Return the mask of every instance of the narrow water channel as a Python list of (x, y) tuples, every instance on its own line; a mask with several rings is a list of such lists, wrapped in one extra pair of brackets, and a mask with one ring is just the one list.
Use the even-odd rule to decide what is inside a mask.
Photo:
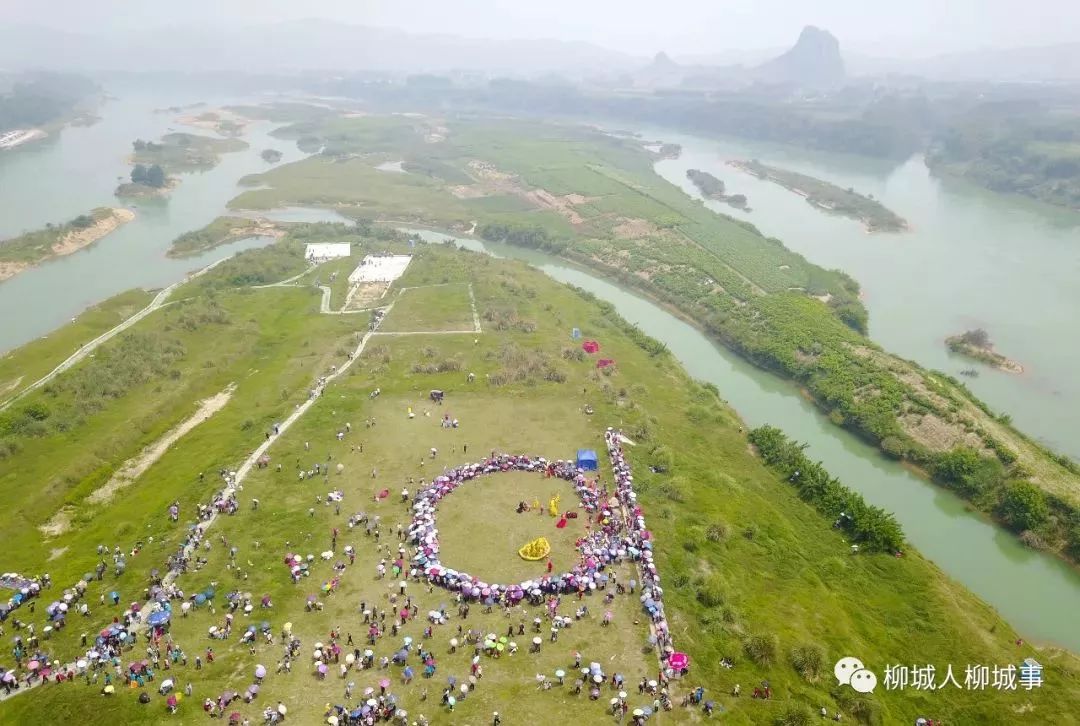
[[(967, 509), (961, 499), (922, 479), (831, 423), (800, 395), (795, 386), (757, 368), (705, 337), (701, 332), (645, 298), (574, 265), (547, 254), (478, 240), (454, 237), (459, 246), (501, 257), (524, 260), (557, 280), (580, 287), (613, 304), (620, 314), (652, 337), (664, 342), (693, 377), (715, 384), (726, 399), (751, 427), (768, 423), (782, 428), (788, 435), (809, 444), (809, 455), (819, 460), (848, 486), (862, 494), (869, 502), (894, 513), (902, 525), (909, 541), (946, 573), (985, 600), (1031, 640), (1059, 644), (1080, 653), (1080, 627), (1076, 624), (1080, 606), (1080, 575), (1059, 560), (1023, 547), (1016, 538)], [(449, 235), (425, 230), (404, 230), (418, 233), (429, 241), (444, 242)]]

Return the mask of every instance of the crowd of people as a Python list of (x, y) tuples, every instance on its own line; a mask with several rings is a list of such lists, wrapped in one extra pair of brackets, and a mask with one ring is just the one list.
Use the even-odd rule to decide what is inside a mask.
[[(420, 615), (405, 590), (406, 580), (423, 581), (457, 593), (458, 617), (466, 620), (471, 603), (486, 607), (543, 606), (551, 626), (551, 642), (557, 642), (559, 633), (590, 613), (584, 597), (596, 593), (610, 603), (616, 581), (614, 565), (632, 564), (638, 579), (617, 583), (619, 593), (638, 594), (651, 626), (650, 640), (660, 651), (659, 685), (649, 680), (642, 688), (655, 697), (654, 706), (668, 709), (667, 679), (686, 670), (685, 662), (676, 663), (662, 600), (663, 593), (652, 554), (652, 538), (633, 490), (633, 476), (621, 450), (620, 434), (609, 429), (605, 436), (614, 476), (610, 485), (577, 468), (576, 462), (493, 453), (480, 461), (446, 471), (411, 497), (405, 489), (401, 499), (411, 505), (411, 525), (397, 528), (403, 542), (394, 560), (388, 551), (377, 578), (390, 574), (402, 580), (389, 608), (363, 607), (368, 649), (363, 650), (333, 631), (327, 646), (317, 642), (312, 672), (318, 680), (339, 669), (346, 686), (346, 704), (329, 706), (324, 717), (342, 724), (372, 724), (378, 721), (424, 722), (408, 718), (385, 683), (376, 693), (370, 688), (353, 700), (352, 670), (398, 668), (405, 686), (416, 676), (432, 680), (439, 665), (427, 640), (453, 617), (445, 608), (428, 612), (423, 645), (414, 646), (410, 637), (389, 657), (375, 658), (374, 647), (398, 635), (399, 628)], [(512, 471), (532, 472), (569, 481), (579, 496), (587, 531), (576, 541), (578, 561), (570, 570), (512, 584), (489, 583), (440, 563), (436, 510), (441, 499), (474, 478)], [(194, 606), (213, 605), (213, 590), (187, 594), (173, 582), (179, 574), (202, 567), (200, 553), (212, 547), (205, 530), (216, 516), (234, 514), (238, 509), (236, 472), (221, 470), (223, 488), (196, 511), (196, 522), (168, 562), (164, 578), (155, 571), (140, 603), (134, 602), (100, 634), (76, 663), (61, 667), (36, 649), (37, 641), (19, 642), (21, 659), (37, 659), (27, 678), (85, 679), (89, 686), (101, 683), (101, 693), (111, 695), (119, 687), (157, 685), (169, 711), (176, 709), (173, 680), (166, 672), (175, 664), (187, 664), (188, 656), (167, 634), (174, 607), (185, 617)], [(453, 712), (456, 702), (468, 698), (483, 674), (481, 655), (495, 659), (519, 652), (513, 627), (503, 637), (457, 626), (457, 637), (450, 639), (450, 653), (460, 644), (474, 647), (469, 679), (459, 686), (452, 675), (443, 690), (441, 706)], [(222, 625), (210, 628), (209, 639), (230, 638), (234, 612), (250, 616), (254, 608), (272, 608), (270, 600), (235, 591), (225, 597), (229, 611)], [(224, 716), (234, 700), (255, 701), (265, 671), (242, 693), (228, 691), (202, 702), (208, 715)], [(40, 579), (17, 583), (25, 586), (1, 611), (4, 619), (48, 585)], [(289, 672), (300, 651), (300, 640), (285, 629), (277, 673)], [(600, 698), (599, 684), (609, 677), (594, 667), (576, 680), (576, 693)], [(312, 556), (287, 555), (284, 562), (295, 583), (308, 575)], [(275, 642), (268, 622), (243, 629), (241, 643)], [(365, 527), (367, 535), (378, 537), (379, 515), (359, 513), (348, 519), (348, 529)], [(48, 608), (60, 621), (81, 595), (85, 581)], [(621, 675), (610, 679), (620, 696), (612, 708), (627, 709)], [(285, 719), (280, 704), (266, 706), (264, 717), (269, 723)], [(540, 617), (532, 623), (531, 651), (541, 650)], [(578, 595), (576, 613), (559, 615), (566, 595)], [(346, 564), (335, 564), (335, 576), (323, 586), (324, 595), (334, 590)], [(195, 656), (195, 670), (213, 661), (213, 649)], [(146, 643), (146, 657), (133, 655), (142, 629)], [(631, 721), (648, 719), (651, 708), (635, 709)], [(236, 551), (223, 537), (221, 543), (235, 564)], [(331, 558), (337, 553), (337, 528), (332, 535)], [(350, 545), (343, 551), (351, 565), (356, 553)], [(546, 675), (541, 688), (555, 683)], [(113, 605), (119, 604), (119, 593), (113, 593)], [(524, 620), (515, 635), (524, 635)], [(2, 683), (5, 689), (19, 685)]]

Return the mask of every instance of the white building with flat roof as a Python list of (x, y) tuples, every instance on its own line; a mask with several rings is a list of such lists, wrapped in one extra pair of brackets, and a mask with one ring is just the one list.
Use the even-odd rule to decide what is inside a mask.
[(347, 243), (310, 243), (306, 245), (305, 257), (308, 261), (319, 262), (334, 259), (351, 257), (351, 244)]
[(411, 255), (385, 255), (377, 256), (367, 255), (349, 276), (349, 284), (356, 285), (365, 283), (386, 282), (392, 282), (401, 276), (405, 271), (411, 260)]

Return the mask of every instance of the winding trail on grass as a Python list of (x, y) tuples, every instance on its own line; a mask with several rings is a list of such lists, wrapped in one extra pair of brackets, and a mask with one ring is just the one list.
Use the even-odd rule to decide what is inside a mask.
[(47, 384), (57, 376), (79, 363), (96, 349), (168, 303), (168, 299), (177, 288), (205, 274), (229, 258), (223, 258), (193, 273), (161, 290), (147, 306), (116, 326), (80, 347), (78, 351), (59, 364), (53, 370), (0, 405), (0, 413), (31, 392)]

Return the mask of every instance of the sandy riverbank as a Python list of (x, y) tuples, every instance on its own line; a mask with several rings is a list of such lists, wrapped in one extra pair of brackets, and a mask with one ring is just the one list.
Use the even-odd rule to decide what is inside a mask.
[(12, 149), (26, 143), (45, 138), (47, 134), (44, 130), (38, 129), (18, 129), (0, 134), (0, 150)]
[(109, 215), (101, 218), (88, 228), (70, 231), (52, 247), (53, 256), (63, 256), (71, 254), (90, 245), (106, 236), (124, 224), (131, 222), (135, 219), (135, 213), (129, 209), (121, 208), (111, 208)]
[(135, 212), (124, 208), (111, 208), (108, 215), (101, 218), (88, 227), (69, 231), (57, 240), (49, 249), (49, 254), (34, 262), (10, 261), (0, 261), (0, 282), (13, 277), (30, 268), (54, 258), (69, 255), (91, 245), (112, 232), (119, 227), (135, 219)]

